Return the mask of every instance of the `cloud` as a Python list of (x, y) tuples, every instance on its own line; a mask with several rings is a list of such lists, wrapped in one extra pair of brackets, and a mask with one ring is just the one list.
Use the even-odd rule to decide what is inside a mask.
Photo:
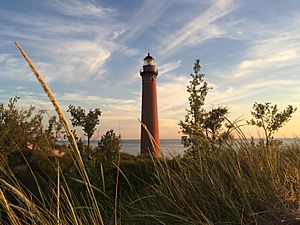
[(146, 30), (151, 26), (155, 24), (156, 21), (160, 18), (170, 5), (170, 1), (166, 0), (154, 1), (156, 0), (143, 0), (141, 6), (128, 23), (123, 25), (126, 27), (126, 32), (121, 36), (123, 37), (119, 40), (123, 43), (126, 43), (131, 41), (137, 38)]
[[(75, 93), (66, 93), (59, 97), (59, 100), (67, 104), (79, 105), (86, 109), (98, 107), (102, 112), (100, 120), (100, 124), (97, 128), (97, 132), (103, 133), (109, 129), (113, 129), (121, 134), (123, 138), (136, 138), (138, 133), (140, 129), (140, 124), (138, 120), (140, 117), (140, 98), (132, 99), (127, 99), (111, 98), (99, 96), (90, 95), (86, 93)], [(94, 138), (100, 137), (101, 136), (96, 134)]]
[(80, 17), (103, 17), (110, 13), (114, 12), (115, 10), (111, 8), (108, 8), (97, 5), (87, 0), (86, 1), (74, 0), (53, 0), (55, 1), (50, 1), (50, 5), (52, 5), (58, 11), (66, 15)]
[(267, 40), (262, 44), (256, 44), (250, 48), (249, 52), (245, 59), (238, 64), (236, 68), (232, 73), (233, 78), (237, 78), (244, 77), (248, 76), (252, 74), (268, 70), (278, 70), (282, 68), (296, 63), (300, 58), (300, 46), (297, 46), (289, 44), (290, 41), (284, 40), (277, 40), (276, 38), (272, 38)]
[[(129, 47), (127, 43), (136, 38), (156, 20), (160, 17), (168, 5), (168, 1), (164, 0), (156, 4), (151, 1), (143, 1), (136, 16), (131, 21), (117, 21), (115, 18), (117, 11), (113, 8), (105, 8), (91, 1), (69, 0), (63, 1), (58, 0), (45, 2), (46, 6), (50, 4), (55, 9), (55, 13), (35, 14), (31, 15), (15, 12), (0, 10), (0, 17), (9, 23), (0, 24), (0, 28), (5, 35), (18, 40), (41, 72), (45, 75), (47, 81), (52, 82), (56, 81), (64, 83), (71, 83), (78, 84), (97, 79), (103, 79), (108, 73), (107, 63), (111, 58), (113, 54), (120, 53), (127, 57), (135, 57), (140, 55), (141, 51), (136, 48)], [(17, 79), (23, 78), (20, 75), (24, 69), (24, 62), (12, 54), (5, 57), (11, 61), (5, 63), (0, 61), (0, 67), (9, 68), (9, 71), (4, 71), (0, 76), (7, 77), (13, 76)], [(59, 16), (57, 12), (79, 18), (77, 19)], [(0, 42), (6, 38), (0, 37)], [(16, 66), (11, 66), (14, 62)], [(123, 76), (125, 81), (128, 79)]]
[[(180, 67), (182, 61), (180, 60), (176, 61), (175, 61), (163, 64), (164, 65), (159, 65), (157, 66), (158, 70), (158, 75), (159, 77), (164, 76), (169, 77), (169, 73), (175, 70)], [(126, 72), (124, 80), (123, 79), (120, 83), (120, 85), (128, 85), (140, 80), (140, 77), (138, 76), (138, 72), (141, 68), (141, 64), (140, 66), (138, 63), (128, 72)], [(132, 91), (132, 93), (135, 93), (135, 91)], [(129, 75), (126, 75), (127, 74)]]
[[(83, 82), (87, 81), (91, 79), (97, 79), (102, 78), (105, 74), (106, 70), (104, 66), (108, 59), (110, 58), (112, 50), (104, 43), (106, 42), (91, 41), (84, 39), (79, 39), (75, 40), (66, 40), (53, 43), (52, 50), (48, 50), (46, 54), (51, 54), (52, 68), (53, 69), (47, 70), (56, 74), (54, 78), (55, 80), (59, 80), (63, 82), (69, 82), (76, 83)], [(59, 68), (59, 69), (55, 71), (53, 70)]]
[[(70, 18), (66, 18), (58, 16), (56, 12), (55, 13), (37, 14), (26, 14), (21, 12), (9, 11), (10, 10), (5, 11), (0, 9), (0, 17), (5, 23), (0, 24), (1, 30), (5, 36), (10, 36), (27, 39), (32, 40), (30, 39), (41, 41), (45, 39), (50, 40), (54, 38), (63, 38), (67, 39), (71, 37), (75, 38), (80, 34), (85, 37), (93, 34), (102, 35), (108, 38), (112, 37), (114, 32), (117, 32), (122, 29), (119, 25), (114, 25), (113, 21), (104, 23), (104, 18), (86, 18), (85, 20)], [(99, 26), (99, 22), (102, 22), (101, 26)], [(45, 4), (49, 2), (47, 1)]]
[[(86, 81), (93, 79), (102, 78), (106, 71), (105, 64), (110, 57), (117, 45), (110, 41), (110, 35), (116, 28), (113, 26), (105, 32), (95, 26), (92, 21), (71, 22), (68, 25), (68, 20), (54, 17), (48, 15), (35, 17), (16, 13), (12, 16), (10, 12), (5, 12), (1, 15), (7, 19), (19, 29), (12, 30), (10, 25), (2, 25), (3, 31), (6, 35), (10, 35), (15, 39), (20, 40), (23, 47), (41, 72), (45, 73), (46, 81), (57, 81), (69, 83), (76, 83)], [(10, 53), (5, 53), (0, 55), (0, 67), (6, 68), (1, 72), (2, 76), (10, 77), (12, 76), (17, 79), (23, 79), (21, 75), (25, 64), (22, 58)], [(77, 35), (79, 32), (81, 37), (73, 38), (73, 35)], [(89, 36), (96, 35), (91, 39)], [(10, 43), (13, 47), (13, 42)]]
[(298, 63), (300, 59), (300, 14), (292, 14), (288, 17), (280, 18), (274, 18), (274, 22), (270, 23), (266, 23), (255, 21), (256, 17), (248, 20), (240, 20), (238, 23), (232, 24), (225, 29), (228, 31), (228, 38), (231, 38), (247, 47), (237, 53), (239, 54), (236, 58), (236, 63), (232, 70), (225, 73), (230, 74), (230, 78), (246, 79), (259, 76), (276, 77), (284, 68), (291, 67), (298, 67), (299, 69)]
[(0, 76), (2, 79), (17, 80), (24, 80), (28, 81), (29, 80), (34, 80), (33, 76), (25, 76), (24, 73), (31, 72), (27, 65), (24, 63), (23, 65), (22, 59), (21, 57), (17, 58), (15, 54), (3, 53), (2, 55), (0, 52), (0, 69), (1, 71)]
[(139, 116), (140, 104), (138, 98), (134, 100), (130, 100), (114, 98), (110, 98), (99, 96), (91, 95), (84, 93), (65, 93), (58, 98), (65, 102), (73, 102), (73, 105), (78, 103), (82, 106), (86, 108), (98, 107), (103, 111), (103, 115), (105, 114), (105, 119), (117, 119), (119, 120), (136, 118)]
[(119, 37), (125, 33), (127, 31), (124, 29), (120, 29), (122, 30), (114, 31), (113, 30), (112, 35), (111, 39), (115, 39)]
[(180, 120), (184, 119), (185, 110), (188, 106), (188, 94), (186, 90), (187, 83), (189, 78), (182, 76), (170, 76), (169, 82), (158, 84), (157, 90), (158, 94), (158, 106), (159, 118), (161, 134), (164, 138), (179, 138), (178, 134), (179, 128), (178, 124)]
[(299, 86), (300, 85), (300, 81), (298, 80), (288, 80), (284, 79), (270, 80), (265, 80), (261, 79), (263, 80), (257, 80), (247, 85), (244, 86), (247, 88), (258, 88), (256, 89), (262, 88), (273, 87), (277, 86), (282, 87), (287, 86), (291, 87), (295, 86)]
[(258, 96), (265, 92), (270, 92), (271, 96), (271, 90), (275, 90), (277, 88), (290, 89), (288, 90), (296, 89), (300, 85), (300, 81), (296, 80), (279, 79), (275, 80), (263, 79), (259, 79), (255, 80), (249, 81), (248, 82), (239, 86), (222, 86), (217, 89), (214, 89), (210, 91), (207, 97), (207, 105), (213, 105), (226, 104), (235, 105), (237, 100), (242, 100), (247, 101), (247, 98), (251, 97)]
[[(246, 115), (250, 117), (249, 112), (254, 101), (270, 101), (279, 104), (294, 104), (299, 84), (298, 77), (300, 54), (300, 42), (299, 15), (291, 15), (287, 18), (281, 18), (278, 23), (266, 24), (253, 21), (241, 21), (230, 27), (228, 31), (233, 37), (234, 41), (242, 42), (245, 47), (232, 57), (233, 62), (231, 62), (229, 67), (213, 69), (207, 74), (213, 74), (213, 78), (209, 77), (218, 85), (208, 94), (207, 101), (207, 105), (224, 105), (228, 106), (233, 115)], [(289, 96), (288, 99), (284, 97), (280, 98), (279, 96), (282, 91), (282, 96)], [(246, 103), (248, 107), (237, 107)], [(223, 77), (218, 74), (225, 74)], [(226, 53), (222, 56), (226, 58)]]
[(139, 49), (135, 48), (130, 48), (126, 46), (121, 47), (119, 48), (120, 54), (121, 52), (124, 56), (131, 57), (137, 56), (141, 55), (141, 51)]
[(167, 63), (160, 66), (159, 67), (159, 74), (160, 76), (166, 74), (170, 73), (170, 72), (175, 70), (179, 67), (180, 67), (182, 61), (180, 60), (179, 59), (178, 61)]
[(211, 5), (206, 11), (190, 21), (181, 28), (174, 33), (169, 34), (169, 35), (163, 42), (163, 46), (162, 48), (164, 53), (171, 53), (174, 51), (186, 46), (190, 47), (204, 42), (209, 39), (223, 36), (226, 32), (214, 23), (223, 17), (230, 13), (238, 7), (238, 1), (232, 0), (213, 0)]

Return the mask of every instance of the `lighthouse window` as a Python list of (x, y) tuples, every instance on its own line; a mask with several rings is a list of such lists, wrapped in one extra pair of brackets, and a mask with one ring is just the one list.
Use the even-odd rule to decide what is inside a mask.
[(154, 65), (154, 60), (152, 59), (145, 59), (144, 61), (144, 65)]

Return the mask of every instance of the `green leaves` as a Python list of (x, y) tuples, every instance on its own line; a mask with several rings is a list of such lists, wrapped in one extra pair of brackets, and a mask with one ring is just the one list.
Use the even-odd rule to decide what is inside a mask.
[(80, 107), (80, 106), (76, 108), (75, 106), (71, 105), (69, 105), (69, 109), (66, 111), (70, 112), (71, 116), (72, 116), (71, 121), (73, 126), (84, 126), (84, 122), (86, 119), (85, 110)]
[(182, 137), (182, 142), (184, 146), (188, 148), (187, 153), (193, 154), (201, 149), (210, 150), (218, 144), (219, 146), (225, 139), (230, 137), (228, 130), (231, 129), (227, 127), (227, 132), (222, 129), (225, 121), (225, 117), (228, 113), (228, 109), (225, 107), (220, 107), (214, 108), (208, 111), (204, 108), (206, 96), (211, 89), (208, 85), (206, 81), (204, 81), (204, 74), (199, 73), (201, 68), (199, 59), (197, 59), (193, 66), (194, 74), (190, 74), (192, 78), (187, 87), (187, 91), (190, 95), (188, 99), (189, 101), (189, 109), (186, 109), (187, 113), (184, 121), (180, 121), (179, 125), (181, 130), (184, 135)]
[(96, 129), (96, 125), (100, 123), (99, 118), (101, 115), (101, 110), (97, 108), (93, 110), (91, 108), (88, 113), (82, 108), (79, 106), (80, 107), (76, 107), (72, 105), (70, 105), (68, 111), (71, 115), (72, 116), (71, 121), (73, 126), (77, 126), (82, 127), (84, 132), (88, 139), (88, 148), (90, 144), (90, 139), (94, 133)]
[(113, 162), (115, 162), (121, 150), (121, 137), (120, 135), (116, 135), (114, 131), (112, 129), (108, 131), (100, 138), (102, 139), (98, 142), (98, 146), (95, 148), (95, 152), (94, 156), (96, 161), (96, 166), (99, 167), (101, 163), (103, 167), (106, 171), (107, 170), (111, 169), (113, 166)]
[(44, 129), (44, 117), (43, 119), (44, 111), (42, 110), (36, 111), (34, 106), (30, 106), (24, 109), (18, 106), (19, 97), (11, 98), (6, 106), (2, 103), (0, 103), (0, 154), (4, 159), (16, 152), (34, 150), (32, 149), (38, 150), (49, 151), (54, 144), (58, 133), (61, 131), (61, 124), (57, 121), (55, 117), (50, 118), (48, 122), (48, 129)]
[(264, 104), (255, 102), (253, 106), (253, 111), (251, 111), (251, 114), (254, 118), (249, 121), (246, 122), (250, 125), (252, 125), (257, 126), (263, 128), (265, 136), (267, 147), (270, 143), (270, 141), (273, 137), (271, 136), (277, 131), (286, 123), (289, 121), (292, 115), (297, 109), (290, 105), (288, 105), (286, 109), (280, 112), (278, 112), (277, 104), (273, 105), (269, 102), (265, 103)]

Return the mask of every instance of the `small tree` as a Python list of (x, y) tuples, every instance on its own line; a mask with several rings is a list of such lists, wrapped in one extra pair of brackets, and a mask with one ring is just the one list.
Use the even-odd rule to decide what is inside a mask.
[(101, 163), (103, 167), (105, 171), (106, 171), (112, 168), (114, 162), (116, 161), (119, 154), (121, 150), (121, 137), (120, 135), (116, 135), (114, 131), (112, 129), (108, 131), (100, 138), (102, 139), (98, 142), (98, 146), (95, 149), (94, 155), (93, 159), (94, 158), (96, 162), (96, 167), (100, 167)]
[(194, 74), (191, 74), (192, 79), (187, 87), (187, 91), (190, 95), (188, 99), (189, 101), (189, 109), (186, 109), (187, 113), (184, 121), (180, 121), (179, 125), (182, 133), (183, 133), (182, 140), (184, 147), (188, 148), (187, 151), (188, 154), (193, 155), (201, 149), (210, 149), (214, 148), (217, 143), (221, 143), (224, 137), (230, 137), (229, 126), (226, 132), (221, 129), (223, 126), (225, 121), (225, 117), (228, 113), (228, 109), (225, 107), (218, 107), (207, 112), (204, 107), (206, 97), (210, 88), (207, 83), (204, 79), (204, 74), (200, 73), (201, 68), (199, 59), (197, 59), (193, 66)]
[(84, 132), (87, 137), (88, 141), (88, 147), (90, 147), (90, 140), (96, 129), (96, 125), (100, 123), (99, 118), (101, 116), (101, 112), (100, 109), (97, 108), (93, 110), (91, 108), (87, 114), (85, 110), (79, 106), (80, 107), (76, 107), (72, 105), (70, 105), (68, 111), (71, 115), (72, 116), (71, 121), (73, 126), (78, 126), (82, 127)]
[(270, 142), (273, 138), (273, 134), (280, 129), (283, 125), (289, 121), (292, 115), (296, 110), (297, 109), (290, 105), (288, 105), (286, 109), (280, 112), (278, 112), (277, 104), (273, 105), (272, 106), (270, 102), (264, 103), (265, 104), (255, 102), (253, 106), (253, 111), (251, 111), (251, 113), (254, 118), (249, 121), (247, 121), (248, 124), (256, 126), (263, 128), (264, 133), (266, 142), (266, 145), (269, 146)]
[(207, 137), (211, 137), (211, 141), (215, 144), (218, 138), (223, 132), (221, 132), (221, 129), (224, 122), (226, 118), (225, 116), (228, 114), (228, 109), (225, 107), (218, 107), (218, 108), (210, 110), (208, 113), (203, 125), (204, 125), (205, 130), (206, 134)]
[(60, 138), (64, 136), (63, 127), (63, 125), (55, 115), (53, 116), (51, 116), (48, 121), (48, 127), (45, 131), (45, 133), (53, 143)]

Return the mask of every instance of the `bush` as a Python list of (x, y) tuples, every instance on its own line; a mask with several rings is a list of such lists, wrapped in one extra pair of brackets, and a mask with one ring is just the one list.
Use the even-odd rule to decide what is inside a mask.
[(5, 162), (10, 154), (17, 152), (29, 150), (40, 150), (49, 152), (54, 145), (55, 138), (53, 133), (57, 134), (58, 133), (53, 131), (56, 129), (57, 122), (55, 117), (51, 118), (47, 129), (44, 128), (43, 123), (43, 117), (44, 111), (40, 110), (41, 111), (36, 112), (35, 107), (29, 105), (28, 109), (18, 109), (17, 102), (19, 98), (15, 97), (10, 99), (6, 108), (3, 103), (0, 103), (0, 152), (2, 157)]

